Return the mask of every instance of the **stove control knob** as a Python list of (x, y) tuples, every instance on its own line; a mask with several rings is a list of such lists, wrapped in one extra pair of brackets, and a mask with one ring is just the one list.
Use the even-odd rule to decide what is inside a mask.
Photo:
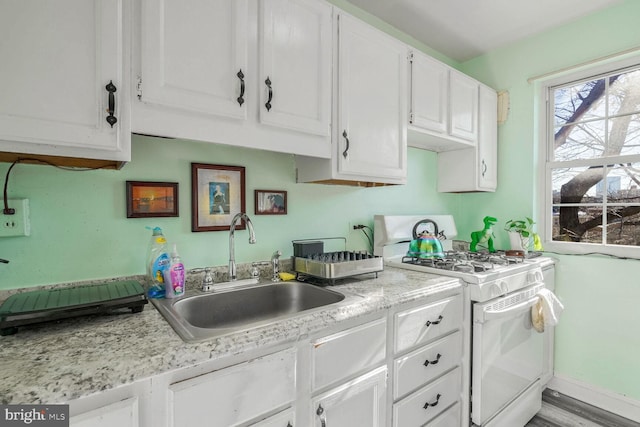
[(507, 293), (508, 293), (508, 286), (506, 282), (504, 281), (497, 281), (492, 284), (491, 289), (491, 296), (492, 298), (501, 296)]
[(536, 269), (538, 270), (534, 270), (527, 273), (527, 280), (528, 284), (533, 284), (543, 282), (544, 278), (542, 273), (541, 270)]
[(500, 288), (502, 292), (502, 294), (505, 294), (509, 292), (509, 290), (508, 285), (506, 281), (502, 281), (501, 283), (500, 281)]

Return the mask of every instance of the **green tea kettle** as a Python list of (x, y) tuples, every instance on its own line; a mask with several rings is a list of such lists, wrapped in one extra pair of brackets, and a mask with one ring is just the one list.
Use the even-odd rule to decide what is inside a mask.
[[(413, 228), (413, 239), (410, 243), (407, 255), (409, 257), (423, 259), (429, 259), (442, 258), (445, 256), (442, 245), (438, 237), (439, 232), (437, 223), (429, 219), (423, 219), (415, 224)], [(434, 234), (424, 231), (418, 235), (418, 227), (423, 224), (433, 224), (434, 228)]]

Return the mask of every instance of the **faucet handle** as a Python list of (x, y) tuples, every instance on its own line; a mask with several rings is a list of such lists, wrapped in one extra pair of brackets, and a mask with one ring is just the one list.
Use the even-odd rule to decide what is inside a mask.
[(258, 267), (259, 263), (255, 262), (254, 261), (251, 265), (251, 269), (250, 272), (251, 278), (259, 278), (259, 271)]
[(276, 250), (273, 254), (271, 258), (272, 270), (272, 282), (280, 282), (281, 280), (279, 276), (279, 259), (282, 254), (280, 250)]
[(214, 281), (211, 268), (205, 268), (204, 270), (205, 272), (202, 283), (202, 290), (205, 291), (209, 291), (213, 289)]

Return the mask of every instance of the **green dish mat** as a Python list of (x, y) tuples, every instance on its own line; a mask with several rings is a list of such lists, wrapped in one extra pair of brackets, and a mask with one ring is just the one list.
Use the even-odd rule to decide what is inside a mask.
[(66, 288), (27, 292), (11, 295), (0, 307), (0, 317), (11, 315), (48, 311), (69, 308), (89, 306), (139, 295), (144, 295), (144, 290), (138, 281), (130, 280), (96, 285), (89, 285)]

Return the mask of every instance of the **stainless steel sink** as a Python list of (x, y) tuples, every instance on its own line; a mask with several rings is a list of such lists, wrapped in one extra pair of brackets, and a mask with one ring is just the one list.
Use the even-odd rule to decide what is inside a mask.
[(220, 292), (204, 293), (177, 299), (152, 299), (153, 303), (182, 339), (187, 342), (196, 342), (255, 326), (259, 326), (298, 315), (333, 304), (350, 302), (353, 298), (361, 298), (354, 295), (346, 296), (342, 293), (305, 283), (295, 282), (280, 282), (233, 289)]

